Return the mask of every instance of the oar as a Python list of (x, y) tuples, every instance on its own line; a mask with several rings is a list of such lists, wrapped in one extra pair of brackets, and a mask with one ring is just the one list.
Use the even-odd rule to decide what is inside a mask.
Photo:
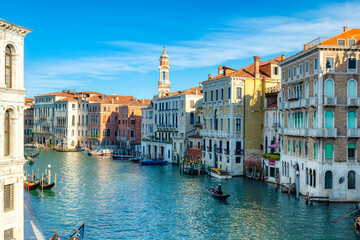
[(358, 209), (354, 211), (349, 213), (341, 218), (337, 220), (333, 221), (330, 222), (337, 222), (346, 217), (355, 212), (360, 210), (360, 209)]

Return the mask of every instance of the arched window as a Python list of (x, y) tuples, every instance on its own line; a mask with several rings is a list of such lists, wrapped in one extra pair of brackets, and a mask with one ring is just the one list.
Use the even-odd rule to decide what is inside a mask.
[(288, 99), (291, 99), (291, 87), (288, 87)]
[(268, 126), (268, 113), (266, 111), (265, 118), (265, 126)]
[(74, 132), (75, 133), (73, 129), (72, 131), (72, 136), (74, 136)]
[(293, 141), (293, 152), (294, 156), (296, 152), (296, 143), (297, 142)]
[(356, 128), (356, 115), (354, 111), (349, 111), (348, 114), (348, 128), (352, 128), (350, 129)]
[(356, 148), (355, 144), (351, 143), (348, 145), (347, 158), (348, 156), (348, 161), (351, 162), (355, 162), (356, 160)]
[(334, 97), (334, 83), (332, 79), (327, 79), (325, 82), (325, 92), (324, 96), (327, 97)]
[(331, 171), (327, 171), (325, 174), (325, 189), (332, 189), (333, 181), (333, 175)]
[(305, 142), (305, 157), (309, 156), (308, 155), (308, 142)]
[(111, 136), (110, 129), (105, 130), (107, 131), (106, 134), (107, 137), (110, 137)]
[(10, 117), (10, 113), (8, 109), (5, 113), (4, 126), (4, 154), (5, 156), (9, 156), (10, 154), (10, 145), (11, 141), (10, 137), (11, 135), (10, 130), (11, 122)]
[(313, 170), (313, 187), (316, 187), (316, 172), (317, 171)]
[(75, 126), (75, 116), (73, 114), (72, 119), (72, 126)]
[(214, 130), (218, 130), (218, 110), (215, 110), (214, 113)]
[(308, 81), (305, 85), (305, 99), (308, 99), (309, 97), (309, 85)]
[(5, 84), (7, 88), (11, 88), (12, 86), (12, 52), (10, 46), (6, 46), (5, 51)]
[(306, 185), (309, 185), (309, 172), (307, 167), (306, 170)]
[(313, 118), (313, 128), (317, 128), (317, 111), (314, 111)]
[(282, 152), (284, 149), (284, 140), (283, 139), (281, 140)]
[(300, 140), (299, 145), (299, 156), (303, 155), (302, 154), (302, 143)]
[(348, 174), (348, 189), (355, 189), (355, 172), (353, 171), (349, 171)]
[(162, 75), (163, 80), (166, 80), (166, 72), (164, 70), (162, 73), (163, 77)]
[(194, 124), (194, 113), (190, 113), (190, 124)]
[(333, 128), (333, 112), (329, 110), (330, 111), (326, 111), (325, 116), (325, 128)]
[(317, 97), (317, 80), (315, 80), (314, 83), (314, 97)]
[(347, 97), (350, 98), (356, 98), (357, 96), (357, 82), (354, 80), (349, 80), (347, 86)]
[(328, 142), (325, 146), (325, 161), (332, 161), (333, 159), (333, 145), (329, 143)]
[(305, 115), (305, 128), (309, 128), (309, 119), (308, 112), (306, 112)]
[(291, 150), (290, 149), (291, 147), (290, 140), (288, 140), (288, 154), (290, 154)]

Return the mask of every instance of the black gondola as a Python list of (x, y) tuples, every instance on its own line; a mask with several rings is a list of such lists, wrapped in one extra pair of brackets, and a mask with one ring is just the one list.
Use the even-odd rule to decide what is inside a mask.
[(29, 156), (29, 157), (34, 158), (38, 156), (39, 154), (40, 153), (35, 154), (31, 153)]
[(54, 188), (55, 182), (49, 184), (48, 182), (44, 180), (43, 183), (42, 189), (47, 190), (52, 188), (53, 186)]
[(84, 223), (71, 235), (70, 236), (68, 239), (69, 240), (83, 240), (84, 234)]
[(212, 192), (208, 186), (205, 186), (207, 190), (208, 193), (212, 196), (216, 198), (226, 200), (229, 196), (230, 198), (230, 194), (224, 194), (226, 193), (218, 194), (217, 195), (216, 191)]
[(352, 215), (352, 216), (354, 219), (354, 227), (355, 231), (359, 237), (360, 235), (360, 210), (358, 205), (355, 206), (355, 211)]

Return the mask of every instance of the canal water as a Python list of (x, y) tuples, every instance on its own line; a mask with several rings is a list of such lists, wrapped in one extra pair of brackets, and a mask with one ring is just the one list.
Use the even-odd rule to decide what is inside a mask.
[[(226, 181), (203, 176), (199, 177), (180, 175), (178, 166), (143, 166), (124, 160), (114, 160), (110, 157), (92, 157), (83, 152), (77, 153), (62, 153), (49, 150), (38, 150), (32, 149), (25, 152), (41, 152), (31, 167), (26, 163), (25, 168), (28, 172), (46, 169), (51, 164), (52, 180), (57, 172), (57, 191), (46, 191), (42, 198), (39, 190), (24, 194), (24, 200), (34, 212), (48, 240), (58, 230), (62, 239), (66, 239), (85, 219), (85, 239), (91, 240), (106, 239), (266, 239), (355, 239), (356, 235), (353, 228), (353, 223), (350, 217), (335, 223), (330, 222), (354, 210), (354, 204), (322, 204), (306, 205), (304, 199), (297, 200), (275, 190), (275, 186), (243, 178), (236, 178)], [(220, 182), (224, 191), (232, 195), (226, 201), (215, 199), (207, 194), (204, 185), (217, 186)]]

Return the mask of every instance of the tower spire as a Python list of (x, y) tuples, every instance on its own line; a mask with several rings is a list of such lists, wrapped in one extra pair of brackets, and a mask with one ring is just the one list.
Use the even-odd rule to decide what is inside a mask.
[(158, 91), (158, 96), (161, 97), (166, 96), (169, 92), (170, 87), (169, 72), (170, 69), (169, 64), (169, 59), (167, 54), (166, 53), (165, 44), (163, 47), (163, 51), (160, 57), (159, 62), (160, 60), (159, 72)]

